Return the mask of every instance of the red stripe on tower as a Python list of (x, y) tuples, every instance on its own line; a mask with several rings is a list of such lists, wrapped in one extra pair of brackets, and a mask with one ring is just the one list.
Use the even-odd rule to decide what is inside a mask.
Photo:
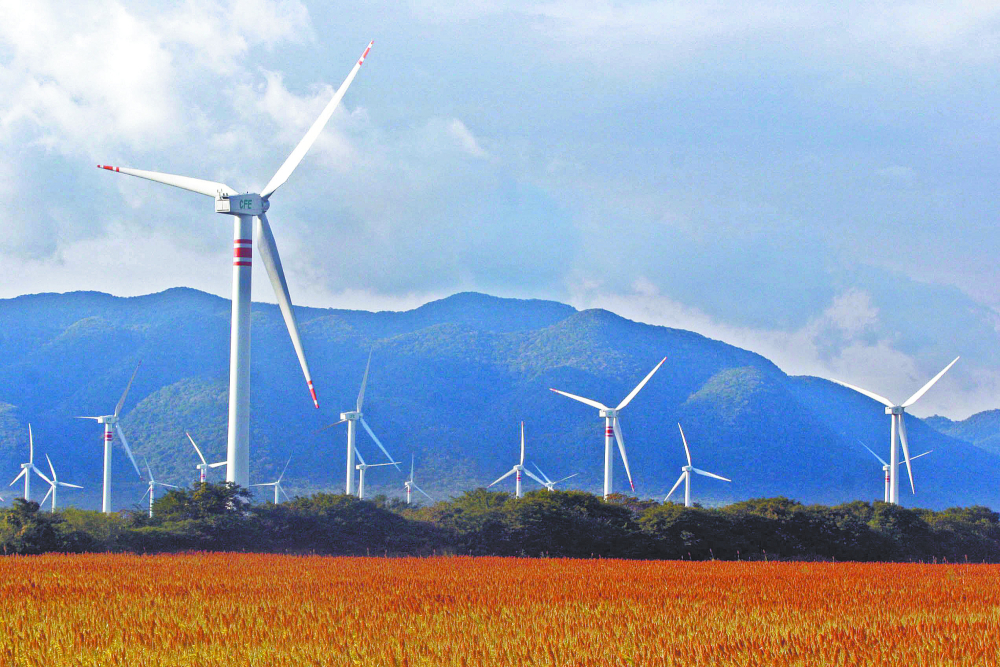
[(234, 241), (234, 245), (245, 245), (252, 244), (252, 240), (250, 239), (235, 239)]
[(614, 432), (612, 427), (607, 427), (606, 430), (606, 436), (610, 437), (614, 437)]
[(234, 250), (234, 258), (252, 258), (252, 247), (236, 247)]

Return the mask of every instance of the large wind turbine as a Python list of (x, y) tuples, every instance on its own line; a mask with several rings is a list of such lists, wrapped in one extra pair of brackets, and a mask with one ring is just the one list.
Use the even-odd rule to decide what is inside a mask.
[[(890, 464), (880, 457), (870, 448), (862, 442), (859, 441), (861, 445), (872, 454), (883, 466), (884, 478), (884, 502), (888, 503), (890, 496), (890, 483), (891, 479), (890, 472)], [(909, 458), (912, 461), (930, 453), (934, 450), (930, 450)], [(898, 465), (903, 465), (901, 461)]]
[(278, 479), (275, 482), (254, 484), (252, 486), (274, 486), (274, 504), (277, 505), (280, 501), (279, 493), (284, 495), (286, 499), (291, 500), (281, 485), (285, 473), (290, 463), (291, 457), (290, 457), (287, 462)]
[(141, 360), (133, 373), (125, 390), (116, 406), (113, 414), (96, 417), (77, 417), (81, 419), (92, 419), (104, 425), (104, 469), (102, 503), (102, 512), (111, 513), (111, 473), (113, 428), (118, 434), (122, 445), (140, 479), (141, 474), (127, 440), (120, 426), (119, 419), (120, 413), (138, 370), (141, 365)]
[(542, 471), (538, 465), (533, 463), (533, 465), (544, 480), (544, 484), (550, 492), (555, 490), (555, 485), (578, 475), (578, 473), (575, 473), (557, 480), (553, 481)]
[(196, 451), (202, 463), (196, 465), (196, 469), (198, 469), (200, 474), (200, 483), (206, 483), (207, 471), (210, 468), (214, 468), (226, 465), (228, 461), (223, 461), (210, 464), (207, 462), (200, 449), (188, 432), (184, 432)]
[(227, 481), (246, 488), (249, 484), (250, 348), (250, 309), (252, 250), (251, 230), (256, 219), (256, 240), (258, 251), (266, 269), (314, 404), (318, 408), (318, 399), (307, 363), (281, 262), (266, 214), (270, 197), (291, 175), (319, 135), (357, 74), (371, 47), (370, 43), (336, 93), (299, 143), (259, 194), (240, 194), (225, 184), (190, 177), (102, 165), (97, 167), (162, 183), (208, 196), (215, 199), (215, 212), (234, 216), (234, 249), (232, 297), (229, 414), (228, 422)]
[(341, 413), (339, 421), (324, 427), (321, 431), (346, 422), (347, 426), (346, 478), (345, 485), (345, 495), (351, 495), (355, 494), (354, 480), (355, 472), (358, 468), (355, 461), (357, 453), (356, 443), (356, 425), (359, 421), (363, 427), (392, 464), (400, 468), (363, 418), (362, 408), (370, 367), (371, 357), (370, 353), (356, 403), (356, 410)]
[(836, 383), (856, 391), (885, 405), (885, 414), (891, 415), (890, 456), (890, 492), (888, 502), (895, 504), (899, 504), (898, 443), (902, 445), (903, 452), (912, 492), (916, 493), (912, 474), (904, 416), (905, 409), (917, 402), (960, 358), (956, 358), (906, 401), (901, 404), (896, 404), (884, 397), (856, 386), (837, 380), (831, 380)]
[(46, 459), (48, 463), (52, 477), (51, 480), (45, 479), (50, 485), (49, 490), (39, 505), (44, 504), (45, 500), (51, 495), (51, 511), (55, 512), (57, 508), (57, 487), (60, 486), (70, 488), (82, 489), (84, 487), (77, 485), (58, 481), (52, 462), (46, 453)]
[(681, 483), (682, 481), (685, 483), (684, 504), (685, 507), (691, 507), (691, 473), (694, 473), (728, 482), (732, 482), (730, 479), (702, 470), (693, 467), (690, 453), (683, 430), (678, 422), (688, 464), (682, 467), (682, 474), (662, 502), (666, 502)]
[(28, 426), (29, 432), (29, 461), (20, 465), (21, 471), (12, 481), (8, 486), (13, 486), (23, 475), (24, 479), (24, 501), (31, 501), (31, 473), (33, 472), (47, 482), (49, 481), (39, 469), (33, 463), (33, 435), (30, 422)]
[(373, 467), (378, 467), (390, 465), (396, 465), (398, 469), (398, 462), (392, 461), (387, 463), (371, 464), (366, 464), (360, 452), (361, 451), (356, 451), (357, 458), (360, 462), (356, 467), (359, 473), (358, 496), (359, 499), (364, 499), (365, 495), (365, 474), (367, 469)]
[(515, 498), (522, 498), (522, 472), (530, 477), (540, 484), (546, 487), (546, 482), (524, 467), (525, 450), (524, 427), (524, 423), (522, 420), (521, 425), (521, 435), (520, 458), (519, 464), (513, 466), (511, 470), (490, 484), (488, 488), (498, 483), (513, 474), (516, 474)]
[(411, 496), (412, 490), (416, 490), (433, 502), (433, 498), (432, 498), (415, 484), (414, 479), (414, 458), (411, 454), (411, 471), (408, 480), (404, 484), (406, 492), (406, 503), (411, 505)]
[(144, 459), (144, 463), (147, 469), (149, 479), (147, 492), (143, 495), (143, 500), (148, 494), (149, 498), (149, 517), (153, 518), (153, 507), (155, 499), (155, 487), (158, 486), (177, 489), (178, 486), (156, 481), (148, 464), (148, 460)]
[(605, 455), (604, 484), (604, 498), (606, 499), (612, 494), (613, 466), (613, 441), (617, 440), (618, 447), (624, 464), (631, 488), (634, 493), (634, 488), (619, 422), (619, 414), (631, 401), (650, 379), (665, 361), (664, 357), (653, 369), (628, 395), (616, 408), (612, 409), (596, 401), (551, 388), (552, 391), (598, 409), (600, 417), (605, 418)]

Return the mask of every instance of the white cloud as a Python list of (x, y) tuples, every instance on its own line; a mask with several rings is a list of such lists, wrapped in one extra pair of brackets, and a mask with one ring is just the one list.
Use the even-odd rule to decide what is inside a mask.
[(481, 147), (472, 133), (461, 120), (454, 117), (448, 125), (448, 132), (456, 139), (463, 150), (470, 155), (477, 158), (482, 158), (487, 157), (487, 153)]

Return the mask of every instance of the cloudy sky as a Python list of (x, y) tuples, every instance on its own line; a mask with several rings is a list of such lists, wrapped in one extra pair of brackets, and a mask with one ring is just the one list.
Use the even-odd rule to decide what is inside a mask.
[[(251, 192), (261, 189), (331, 96), (371, 38), (376, 45), (336, 115), (297, 172), (272, 200), (271, 219), (296, 303), (318, 306), (400, 310), (462, 290), (561, 300), (580, 307), (604, 307), (633, 319), (685, 328), (763, 353), (789, 372), (839, 377), (902, 401), (956, 355), (964, 359), (914, 410), (960, 417), (1000, 405), (1000, 280), (997, 208), (1000, 6), (991, 2), (782, 2), (440, 1), (341, 3), (253, 0), (126, 3), (113, 0), (66, 2), (0, 0), (0, 200), (7, 220), (0, 241), (0, 298), (31, 292), (90, 289), (132, 296), (183, 284), (229, 297), (231, 223), (205, 197), (94, 169), (101, 162), (209, 178)], [(254, 298), (271, 300), (267, 278), (257, 271)]]

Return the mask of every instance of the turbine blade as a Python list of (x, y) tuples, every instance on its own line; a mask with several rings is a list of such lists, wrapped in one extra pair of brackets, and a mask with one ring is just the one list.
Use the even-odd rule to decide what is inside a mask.
[(688, 463), (688, 465), (692, 465), (691, 457), (688, 445), (686, 441), (686, 437), (679, 422), (678, 425), (681, 434), (684, 447)]
[(156, 483), (156, 481), (154, 477), (148, 464), (148, 460), (144, 455), (144, 463), (148, 473), (150, 482), (154, 484)]
[(524, 465), (525, 450), (524, 427), (524, 423), (522, 420), (521, 425), (521, 430), (520, 453), (520, 465)]
[(141, 360), (137, 365), (122, 396), (117, 404), (113, 416), (118, 417), (127, 397), (135, 377), (141, 365)]
[(354, 450), (355, 455), (360, 462), (361, 465), (367, 465), (361, 454), (361, 453), (355, 445)]
[(51, 485), (48, 491), (38, 505), (42, 506), (45, 502), (53, 492), (53, 488)]
[(26, 468), (22, 468), (21, 472), (19, 473), (9, 485), (9, 486), (13, 486), (22, 476), (24, 476), (27, 470)]
[(533, 462), (532, 464), (536, 469), (541, 476), (546, 480), (546, 483), (552, 483), (552, 482), (545, 473), (541, 470), (539, 466)]
[(367, 467), (376, 467), (392, 465), (398, 465), (398, 462), (393, 461), (393, 462), (374, 464), (367, 465)]
[(549, 482), (552, 484), (557, 484), (562, 482), (579, 475), (579, 473), (574, 473), (558, 480), (554, 482)]
[(529, 470), (525, 469), (524, 473), (542, 486), (546, 486), (546, 483), (544, 482), (537, 476)]
[(31, 424), (28, 424), (29, 430), (29, 462), (33, 464), (33, 434)]
[(683, 472), (675, 484), (668, 493), (663, 502), (666, 502), (683, 481), (685, 477), (685, 475)]
[(207, 465), (207, 462), (200, 449), (195, 442), (188, 432), (185, 432), (185, 434), (189, 439), (189, 440), (195, 449), (202, 463)]
[(122, 429), (121, 430), (120, 424), (116, 422), (114, 426), (121, 440), (123, 447), (140, 479), (142, 479), (141, 472), (135, 460), (134, 456)]
[(630, 471), (622, 433), (619, 424), (619, 420), (616, 416), (613, 420), (613, 428), (620, 452), (632, 491), (634, 492), (634, 485)]
[(104, 165), (97, 165), (98, 168), (129, 175), (169, 185), (215, 198), (237, 194), (237, 192), (225, 184), (196, 178), (163, 173)]
[(303, 373), (316, 408), (320, 407), (305, 355), (282, 266), (274, 238), (266, 216), (263, 212), (256, 220), (258, 251), (265, 266), (277, 299), (277, 303), (281, 312), (288, 330)]
[(616, 410), (620, 410), (624, 409), (645, 385), (662, 365), (665, 362), (666, 358), (665, 356), (632, 391), (617, 407)]
[(278, 483), (279, 482), (283, 479), (284, 475), (286, 472), (291, 460), (290, 456), (287, 462), (286, 461), (286, 465), (283, 469), (281, 474), (278, 479)]
[(312, 433), (317, 434), (328, 429), (344, 423), (348, 420), (343, 419), (336, 422), (328, 425), (317, 430)]
[(912, 474), (911, 461), (909, 454), (907, 434), (905, 425), (904, 414), (899, 414), (899, 434), (904, 456), (904, 460), (906, 464), (908, 474), (911, 485), (911, 492), (915, 494), (915, 488)]
[(895, 406), (889, 399), (859, 387), (832, 378), (830, 381), (858, 392), (881, 403), (890, 408)]
[(490, 484), (487, 488), (489, 488), (510, 476), (516, 472), (515, 468), (511, 470)]
[(53, 481), (58, 481), (51, 461), (47, 453), (45, 454), (52, 476)]
[(216, 463), (208, 464), (210, 469), (211, 468), (217, 468), (222, 466), (227, 465), (228, 461), (221, 461)]
[(144, 494), (140, 499), (140, 503), (141, 502), (152, 492), (152, 486), (149, 486)]
[(871, 449), (863, 442), (857, 441), (870, 452), (875, 458), (881, 462), (884, 466), (889, 464), (880, 457)]
[(420, 492), (422, 494), (426, 497), (433, 502), (434, 501), (432, 497), (421, 489), (416, 485), (412, 484), (413, 488)]
[(76, 484), (61, 482), (56, 483), (60, 486), (72, 488), (83, 489), (81, 488), (85, 488)]
[(565, 392), (555, 389), (549, 389), (556, 393), (580, 402), (600, 410), (608, 410), (609, 408), (596, 401)]
[(81, 419), (99, 421), (100, 417), (77, 416), (76, 416), (75, 419)]
[(359, 393), (357, 401), (357, 411), (361, 413), (370, 368), (370, 364), (373, 351), (371, 349)]
[(409, 481), (412, 483), (414, 475), (414, 457), (411, 453), (411, 469), (409, 477)]
[[(910, 461), (912, 461), (918, 458), (928, 455), (928, 454), (933, 452), (933, 450), (929, 450), (923, 453), (910, 457)], [(904, 462), (900, 462), (901, 465)]]
[(266, 199), (285, 182), (298, 165), (323, 129), (351, 84), (373, 45), (373, 40), (368, 46), (347, 77), (323, 111), (268, 183), (261, 193), (262, 197)]
[(291, 502), (291, 498), (288, 495), (284, 488), (279, 485), (278, 487), (280, 494), (284, 496), (287, 501)]
[(959, 359), (961, 357), (957, 357), (919, 390), (906, 401), (902, 405), (903, 409), (909, 407), (922, 397)]
[[(374, 433), (370, 428), (367, 423), (363, 418), (358, 419), (362, 425), (367, 432), (386, 456), (389, 461), (394, 461), (393, 457), (388, 453), (386, 449)], [(397, 470), (400, 470), (397, 464)]]
[(728, 482), (731, 482), (732, 480), (709, 472), (692, 467), (692, 471), (700, 475), (706, 476)]
[(51, 480), (42, 473), (37, 467), (32, 464), (31, 469), (37, 475), (46, 482), (51, 485), (55, 483)]

